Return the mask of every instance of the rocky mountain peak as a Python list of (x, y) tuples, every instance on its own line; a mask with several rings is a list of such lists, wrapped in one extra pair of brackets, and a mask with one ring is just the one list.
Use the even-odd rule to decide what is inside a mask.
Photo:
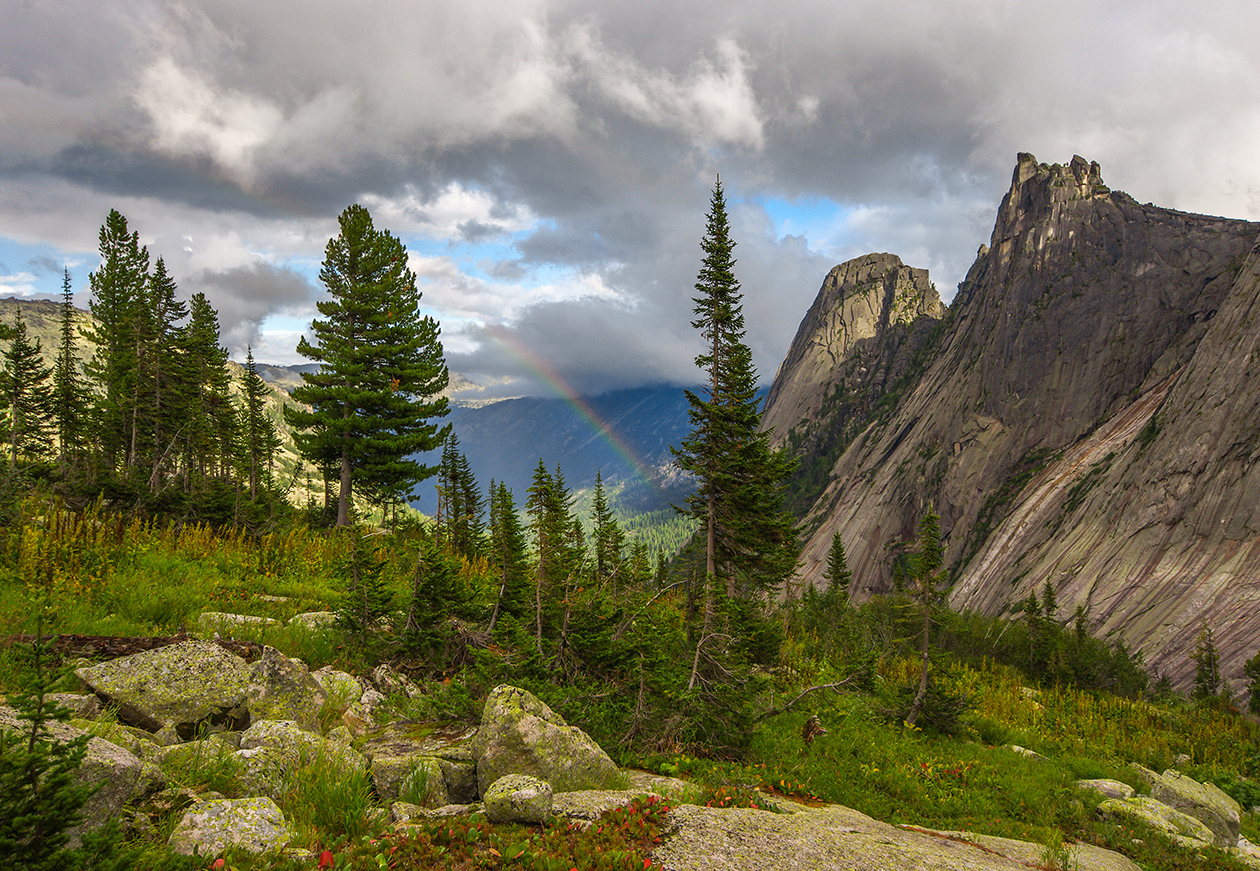
[[(862, 341), (842, 340), (833, 328), (851, 297), (823, 288), (779, 373), (766, 414), (801, 458), (806, 540), (801, 582), (818, 582), (834, 532), (844, 539), (857, 597), (891, 588), (890, 543), (912, 539), (918, 519), (930, 501), (940, 516), (954, 607), (1000, 614), (1050, 582), (1066, 614), (1080, 604), (1097, 633), (1115, 633), (1184, 685), (1189, 652), (1203, 623), (1214, 626), (1227, 675), (1236, 676), (1260, 629), (1255, 575), (1238, 569), (1260, 559), (1260, 452), (1253, 422), (1260, 411), (1260, 383), (1251, 377), (1260, 307), (1260, 224), (1146, 206), (1104, 184), (1099, 166), (1078, 156), (1061, 166), (1020, 154), (987, 247), (982, 247), (948, 312), (893, 378), (870, 377), (869, 354), (907, 361), (888, 341), (896, 329)], [(827, 280), (862, 271), (846, 263)]]
[(837, 265), (828, 273), (778, 372), (768, 398), (763, 425), (782, 436), (795, 429), (799, 431), (817, 422), (820, 413), (825, 414), (826, 388), (834, 393), (841, 385), (847, 393), (881, 391), (904, 371), (917, 336), (942, 316), (943, 306), (926, 270), (907, 266), (898, 256), (874, 252)]

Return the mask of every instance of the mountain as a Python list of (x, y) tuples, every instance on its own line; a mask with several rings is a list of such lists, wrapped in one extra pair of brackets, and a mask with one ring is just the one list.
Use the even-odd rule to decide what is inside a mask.
[[(682, 387), (656, 386), (609, 392), (599, 396), (571, 400), (526, 397), (473, 406), (454, 404), (448, 419), (478, 481), (484, 488), (491, 480), (504, 482), (513, 492), (518, 505), (522, 505), (540, 458), (550, 471), (559, 465), (571, 490), (593, 486), (598, 471), (607, 485), (624, 484), (618, 495), (618, 505), (625, 510), (648, 511), (667, 507), (671, 501), (679, 503), (692, 486), (673, 469), (670, 447), (679, 445), (689, 431), (688, 405)], [(423, 511), (432, 511), (437, 500), (432, 486), (422, 485), (415, 505)], [(423, 458), (435, 464), (437, 455)]]
[[(988, 246), (982, 246), (952, 305), (937, 319), (931, 284), (887, 255), (872, 255), (839, 267), (828, 278), (777, 376), (766, 418), (779, 442), (801, 450), (805, 544), (802, 580), (819, 583), (832, 535), (841, 532), (859, 597), (891, 587), (890, 543), (909, 540), (929, 502), (941, 516), (952, 607), (1003, 614), (1050, 582), (1064, 621), (1081, 605), (1094, 633), (1124, 639), (1183, 688), (1193, 680), (1192, 649), (1203, 625), (1212, 627), (1226, 677), (1237, 680), (1260, 639), (1260, 531), (1260, 351), (1260, 223), (1188, 214), (1137, 202), (1103, 183), (1099, 166), (1076, 156), (1066, 167), (1020, 154)], [(900, 291), (906, 316), (888, 315)]]

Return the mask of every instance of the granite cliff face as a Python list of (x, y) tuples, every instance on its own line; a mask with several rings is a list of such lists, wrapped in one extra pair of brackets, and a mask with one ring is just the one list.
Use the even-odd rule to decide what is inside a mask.
[[(786, 386), (809, 379), (810, 364), (828, 343), (826, 285), (779, 374), (766, 417), (782, 441), (803, 449), (815, 483), (807, 512), (803, 580), (819, 582), (832, 534), (841, 531), (859, 595), (886, 590), (891, 579), (885, 544), (912, 536), (916, 520), (930, 500), (941, 517), (953, 606), (998, 615), (1050, 581), (1065, 621), (1078, 604), (1086, 607), (1094, 632), (1122, 637), (1183, 686), (1193, 677), (1188, 654), (1204, 621), (1214, 629), (1225, 675), (1238, 678), (1260, 635), (1260, 381), (1253, 377), (1260, 331), (1260, 225), (1145, 206), (1103, 184), (1098, 165), (1076, 157), (1067, 166), (1042, 164), (1022, 153), (992, 231), (939, 327), (920, 341), (917, 356), (870, 412), (854, 417), (828, 454), (808, 448), (822, 440), (809, 417), (826, 404), (827, 382), (809, 399)], [(833, 346), (840, 371), (853, 356), (851, 345)]]

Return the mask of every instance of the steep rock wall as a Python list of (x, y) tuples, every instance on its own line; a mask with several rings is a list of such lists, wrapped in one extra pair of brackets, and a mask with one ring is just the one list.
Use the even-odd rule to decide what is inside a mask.
[[(871, 420), (830, 467), (825, 485), (807, 513), (802, 582), (819, 582), (833, 532), (841, 531), (859, 596), (888, 589), (891, 580), (886, 544), (909, 538), (929, 499), (941, 516), (954, 605), (999, 614), (1050, 579), (1065, 618), (1081, 603), (1098, 631), (1117, 632), (1184, 683), (1186, 655), (1203, 620), (1214, 626), (1228, 673), (1236, 674), (1258, 635), (1245, 609), (1258, 590), (1252, 545), (1260, 490), (1251, 480), (1254, 410), (1260, 391), (1249, 378), (1257, 291), (1252, 253), (1260, 225), (1142, 205), (1104, 185), (1098, 166), (1076, 157), (1067, 165), (1045, 165), (1021, 153), (987, 248), (982, 247), (943, 324), (924, 372), (897, 397), (895, 410)], [(809, 401), (796, 397), (793, 408), (809, 408)], [(783, 414), (772, 402), (767, 419)]]

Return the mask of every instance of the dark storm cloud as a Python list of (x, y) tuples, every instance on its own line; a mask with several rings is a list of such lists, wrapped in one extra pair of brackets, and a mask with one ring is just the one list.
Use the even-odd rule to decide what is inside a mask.
[[(1260, 12), (1237, 4), (1089, 0), (1031, 5), (994, 0), (859, 3), (731, 1), (716, 11), (705, 3), (392, 0), (353, 8), (332, 0), (59, 3), (54, 1), (0, 7), (0, 236), (85, 250), (105, 210), (119, 201), (136, 224), (167, 240), (156, 244), (189, 288), (208, 290), (233, 345), (250, 341), (267, 313), (310, 307), (311, 283), (276, 264), (318, 261), (332, 219), (350, 202), (370, 200), (378, 223), (404, 236), (470, 246), (494, 243), (494, 260), (473, 251), (479, 275), (455, 275), (456, 261), (428, 263), (426, 299), (450, 306), (450, 336), (466, 343), (452, 365), (487, 374), (533, 376), (511, 347), (528, 348), (574, 385), (622, 387), (639, 379), (687, 381), (696, 343), (688, 323), (709, 191), (719, 171), (728, 187), (751, 343), (763, 378), (772, 374), (830, 265), (869, 251), (888, 251), (928, 269), (947, 300), (988, 232), (1019, 150), (1062, 163), (1076, 153), (1101, 162), (1107, 182), (1139, 198), (1179, 208), (1260, 218), (1260, 64), (1254, 51)], [(782, 238), (756, 203), (797, 199), (835, 203), (834, 227), (797, 229)]]
[[(63, 268), (62, 264), (55, 259), (47, 256), (37, 256), (27, 260), (27, 267), (34, 272), (61, 275)], [(1, 266), (0, 271), (4, 271)]]
[(259, 262), (251, 265), (218, 270), (207, 270), (194, 275), (184, 284), (190, 292), (202, 291), (217, 311), (222, 329), (222, 341), (231, 353), (242, 355), (248, 345), (257, 345), (259, 325), (270, 315), (288, 313), (316, 295), (316, 289), (305, 276), (293, 270)]

